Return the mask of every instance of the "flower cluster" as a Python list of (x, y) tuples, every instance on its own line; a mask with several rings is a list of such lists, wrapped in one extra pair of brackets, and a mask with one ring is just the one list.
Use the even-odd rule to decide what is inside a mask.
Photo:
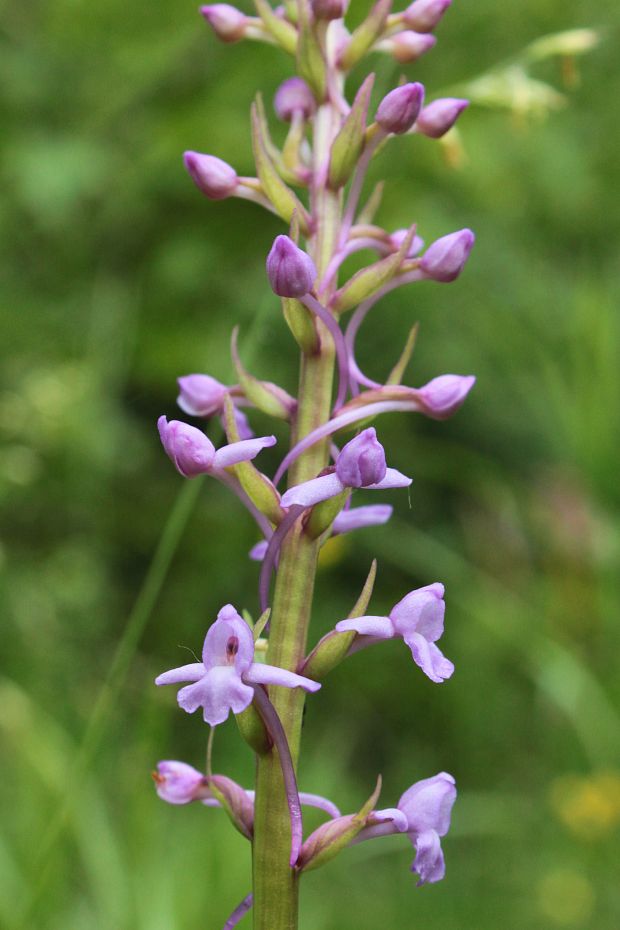
[[(208, 474), (233, 491), (255, 520), (261, 535), (250, 556), (261, 563), (258, 591), (261, 616), (255, 623), (228, 603), (206, 633), (201, 660), (158, 675), (156, 685), (180, 684), (178, 704), (188, 714), (200, 709), (212, 732), (234, 714), (241, 734), (257, 755), (257, 793), (211, 771), (211, 745), (205, 774), (182, 762), (162, 761), (154, 775), (158, 796), (175, 805), (197, 801), (224, 809), (236, 827), (255, 845), (255, 893), (244, 899), (225, 926), (232, 927), (254, 903), (261, 927), (296, 927), (296, 894), (283, 901), (281, 876), (289, 869), (295, 883), (303, 871), (318, 867), (351, 844), (390, 834), (406, 834), (415, 848), (413, 867), (421, 884), (438, 882), (446, 873), (440, 839), (448, 832), (456, 792), (454, 778), (444, 772), (411, 785), (394, 808), (377, 809), (379, 787), (357, 813), (342, 815), (330, 800), (298, 791), (296, 766), (304, 693), (318, 692), (327, 673), (359, 650), (396, 637), (405, 640), (416, 666), (435, 684), (450, 679), (455, 668), (436, 645), (444, 630), (444, 586), (437, 581), (407, 593), (385, 616), (368, 613), (376, 566), (372, 571), (352, 612), (308, 650), (307, 646), (316, 563), (320, 549), (332, 535), (386, 523), (394, 512), (392, 503), (364, 503), (364, 491), (390, 492), (410, 487), (412, 479), (389, 464), (374, 423), (389, 412), (416, 413), (441, 421), (457, 413), (476, 381), (472, 375), (440, 374), (418, 388), (401, 384), (413, 350), (415, 330), (384, 383), (364, 374), (356, 359), (356, 342), (368, 313), (392, 290), (420, 282), (452, 283), (464, 270), (475, 240), (469, 228), (447, 233), (426, 247), (414, 224), (392, 232), (376, 224), (380, 188), (361, 206), (369, 162), (405, 134), (438, 139), (451, 130), (468, 101), (446, 97), (429, 101), (423, 84), (412, 80), (392, 89), (372, 109), (373, 74), (365, 79), (349, 103), (345, 86), (348, 73), (368, 53), (388, 54), (400, 63), (413, 63), (436, 44), (434, 32), (452, 0), (416, 0), (399, 13), (392, 10), (392, 0), (376, 0), (367, 18), (351, 32), (345, 23), (348, 0), (296, 0), (274, 9), (267, 0), (254, 0), (256, 16), (247, 15), (229, 4), (209, 4), (200, 11), (218, 38), (227, 43), (247, 39), (275, 44), (296, 58), (299, 73), (280, 84), (272, 106), (284, 126), (282, 144), (275, 142), (262, 98), (257, 97), (251, 115), (255, 176), (242, 176), (218, 155), (187, 151), (183, 160), (193, 182), (210, 201), (240, 196), (279, 216), (289, 229), (276, 237), (266, 257), (266, 274), (303, 361), (298, 397), (248, 372), (241, 363), (236, 329), (231, 340), (236, 383), (228, 387), (210, 375), (197, 373), (179, 377), (178, 405), (186, 415), (205, 421), (218, 416), (227, 437), (218, 449), (199, 426), (161, 417), (158, 424), (164, 450), (184, 479)], [(255, 437), (249, 422), (255, 409), (285, 422), (291, 428), (291, 444), (272, 475), (255, 461), (277, 441), (274, 435)], [(320, 807), (330, 818), (304, 840), (301, 805)], [(346, 260), (357, 251), (368, 254), (367, 263), (351, 277), (343, 275)]]

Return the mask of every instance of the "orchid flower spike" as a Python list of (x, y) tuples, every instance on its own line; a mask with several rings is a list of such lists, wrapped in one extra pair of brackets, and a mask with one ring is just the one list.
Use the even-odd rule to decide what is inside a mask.
[(438, 582), (411, 592), (394, 606), (387, 617), (365, 616), (338, 622), (335, 628), (338, 633), (356, 631), (358, 636), (351, 646), (350, 653), (382, 640), (401, 637), (410, 648), (414, 661), (431, 680), (438, 683), (451, 677), (455, 667), (441, 652), (435, 643), (443, 635), (445, 607), (444, 598), (444, 586)]
[(369, 427), (344, 446), (336, 459), (335, 470), (289, 489), (283, 496), (281, 502), (283, 508), (298, 504), (307, 508), (342, 493), (346, 488), (363, 488), (374, 490), (408, 487), (412, 480), (396, 470), (387, 467), (384, 448), (377, 439), (375, 428)]
[(216, 620), (207, 633), (204, 643), (201, 663), (192, 663), (166, 672), (154, 679), (157, 685), (192, 683), (178, 691), (178, 705), (187, 712), (192, 713), (202, 706), (204, 720), (212, 726), (222, 723), (227, 719), (231, 710), (236, 714), (240, 713), (251, 704), (254, 696), (253, 684), (278, 685), (293, 688), (300, 687), (309, 692), (320, 690), (320, 684), (295, 673), (269, 665), (254, 663), (254, 642), (251, 630), (230, 603), (221, 609)]
[(443, 880), (445, 873), (445, 864), (440, 838), (446, 835), (450, 826), (451, 812), (456, 796), (455, 780), (452, 775), (442, 772), (437, 775), (413, 784), (400, 798), (397, 808), (373, 812), (370, 818), (372, 824), (364, 828), (356, 838), (355, 842), (400, 832), (407, 833), (417, 853), (410, 869), (419, 875), (418, 886)]
[(229, 467), (254, 458), (264, 448), (272, 446), (276, 443), (276, 437), (270, 436), (243, 440), (226, 445), (217, 451), (208, 438), (201, 430), (179, 421), (173, 420), (168, 422), (166, 416), (161, 416), (158, 421), (158, 426), (162, 443), (166, 452), (181, 475), (188, 478), (192, 478), (202, 474), (215, 473)]

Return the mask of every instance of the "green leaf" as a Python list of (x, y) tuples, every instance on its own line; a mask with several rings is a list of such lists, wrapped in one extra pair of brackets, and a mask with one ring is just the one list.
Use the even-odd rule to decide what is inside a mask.
[(298, 4), (299, 16), (299, 37), (297, 45), (297, 69), (299, 74), (311, 88), (318, 102), (322, 102), (326, 96), (326, 63), (309, 11), (307, 0), (299, 0)]
[(342, 55), (339, 64), (344, 70), (350, 70), (365, 54), (382, 34), (392, 6), (392, 0), (377, 0), (368, 16), (353, 33), (349, 44)]
[(261, 112), (261, 106), (258, 102), (253, 105), (251, 110), (252, 132), (252, 144), (258, 177), (267, 196), (280, 216), (287, 222), (291, 221), (293, 214), (297, 211), (300, 227), (305, 236), (309, 233), (309, 220), (307, 212), (302, 204), (281, 178), (275, 165), (269, 154), (266, 141), (268, 134), (266, 123)]
[(369, 74), (359, 89), (347, 118), (332, 145), (329, 164), (328, 183), (331, 188), (336, 190), (345, 185), (349, 179), (358, 161), (363, 148), (366, 130), (366, 122), (371, 93), (374, 82), (374, 74)]
[(401, 381), (407, 366), (411, 358), (415, 345), (420, 324), (416, 322), (410, 331), (404, 348), (399, 359), (390, 373), (386, 382), (387, 385), (399, 385)]
[[(284, 515), (279, 502), (279, 495), (270, 479), (257, 470), (251, 461), (246, 461), (230, 467), (227, 470), (236, 476), (245, 492), (260, 512), (264, 514), (272, 523), (278, 524)], [(239, 441), (239, 435), (234, 416), (234, 407), (228, 394), (225, 399), (225, 428), (229, 442)]]
[(285, 320), (292, 334), (302, 351), (307, 355), (312, 355), (319, 351), (320, 343), (313, 316), (304, 306), (301, 302), (293, 298), (282, 298), (282, 307)]
[(242, 364), (239, 356), (237, 344), (239, 327), (234, 327), (231, 339), (231, 352), (238, 379), (246, 396), (256, 408), (271, 416), (289, 421), (296, 408), (296, 401), (285, 391), (274, 383), (260, 380), (248, 373)]
[(262, 21), (265, 28), (269, 33), (284, 50), (290, 54), (295, 55), (297, 46), (297, 30), (289, 23), (276, 15), (267, 0), (253, 0), (258, 14)]

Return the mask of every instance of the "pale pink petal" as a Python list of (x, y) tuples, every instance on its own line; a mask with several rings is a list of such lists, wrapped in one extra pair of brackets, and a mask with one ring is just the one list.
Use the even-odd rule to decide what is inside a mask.
[(246, 709), (252, 701), (254, 693), (253, 689), (244, 683), (232, 667), (215, 666), (201, 680), (180, 690), (177, 697), (179, 705), (190, 714), (202, 705), (204, 720), (212, 726), (222, 723), (227, 719), (231, 710), (236, 714)]
[(266, 664), (254, 663), (244, 675), (245, 680), (258, 684), (277, 685), (292, 688), (300, 687), (309, 692), (317, 692), (321, 687), (320, 683), (292, 672)]
[(344, 486), (335, 473), (315, 478), (289, 489), (282, 497), (281, 503), (283, 507), (289, 507), (293, 505), (299, 505), (305, 507), (309, 507), (336, 496), (344, 490)]
[(450, 827), (451, 813), (456, 797), (455, 779), (450, 773), (442, 772), (429, 778), (418, 781), (405, 791), (399, 800), (398, 806), (407, 816), (409, 826), (407, 831), (419, 834), (429, 830), (434, 830), (441, 836), (445, 836)]
[(444, 592), (444, 586), (438, 582), (410, 592), (390, 610), (390, 617), (394, 624), (397, 633), (405, 638), (412, 633), (419, 633), (433, 643), (443, 635), (444, 624), (445, 604), (443, 600)]
[(239, 676), (248, 669), (254, 657), (254, 644), (252, 632), (247, 624), (232, 605), (228, 604), (219, 611), (217, 619), (208, 630), (204, 643), (202, 656), (204, 665), (207, 670), (217, 666), (234, 666), (236, 672)]
[(260, 453), (262, 449), (275, 445), (277, 441), (275, 436), (269, 436), (252, 439), (248, 439), (226, 445), (216, 451), (213, 461), (213, 468), (225, 468), (254, 458)]
[(435, 644), (426, 640), (421, 634), (413, 633), (404, 640), (410, 648), (415, 662), (433, 682), (440, 683), (446, 679), (450, 678), (454, 671), (453, 663), (446, 659)]
[(434, 883), (443, 879), (445, 875), (445, 863), (439, 836), (433, 829), (419, 834), (414, 841), (416, 856), (411, 869), (419, 875), (418, 886), (428, 883)]
[(337, 623), (335, 627), (336, 631), (340, 633), (354, 631), (361, 635), (370, 636), (376, 639), (387, 639), (391, 638), (395, 635), (392, 623), (388, 617), (370, 616), (366, 616), (357, 618), (344, 620)]
[(410, 486), (412, 482), (412, 479), (399, 472), (398, 470), (391, 468), (387, 468), (386, 474), (382, 481), (372, 485), (368, 485), (366, 489), (379, 490), (406, 487)]
[(333, 525), (333, 534), (341, 534), (366, 527), (385, 524), (391, 517), (393, 509), (390, 505), (379, 504), (377, 505), (370, 505), (352, 508), (342, 511), (335, 519)]
[(205, 675), (206, 670), (202, 663), (191, 663), (165, 672), (158, 676), (155, 680), (156, 685), (176, 684), (186, 682), (196, 682)]

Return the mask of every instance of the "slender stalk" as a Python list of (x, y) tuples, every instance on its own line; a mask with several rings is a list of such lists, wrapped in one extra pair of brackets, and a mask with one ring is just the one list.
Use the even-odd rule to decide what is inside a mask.
[[(298, 923), (298, 876), (290, 866), (291, 834), (290, 817), (281, 769), (276, 750), (258, 757), (253, 852), (254, 930), (296, 930)], [(267, 662), (294, 671), (305, 655), (319, 547), (319, 541), (308, 539), (299, 520), (283, 540), (273, 600)], [(308, 245), (320, 277), (325, 274), (337, 246), (341, 219), (341, 196), (325, 187), (327, 156), (341, 119), (337, 105), (327, 102), (318, 109), (314, 125), (314, 179), (311, 208), (314, 233)], [(332, 337), (324, 323), (317, 319), (320, 342), (319, 353), (301, 358), (297, 419), (292, 442), (292, 447), (330, 418), (335, 353)], [(272, 688), (270, 699), (280, 719), (289, 744), (293, 765), (297, 768), (304, 699), (301, 689)], [(289, 475), (291, 485), (312, 478), (327, 464), (329, 453), (328, 440), (311, 445), (296, 461)]]

